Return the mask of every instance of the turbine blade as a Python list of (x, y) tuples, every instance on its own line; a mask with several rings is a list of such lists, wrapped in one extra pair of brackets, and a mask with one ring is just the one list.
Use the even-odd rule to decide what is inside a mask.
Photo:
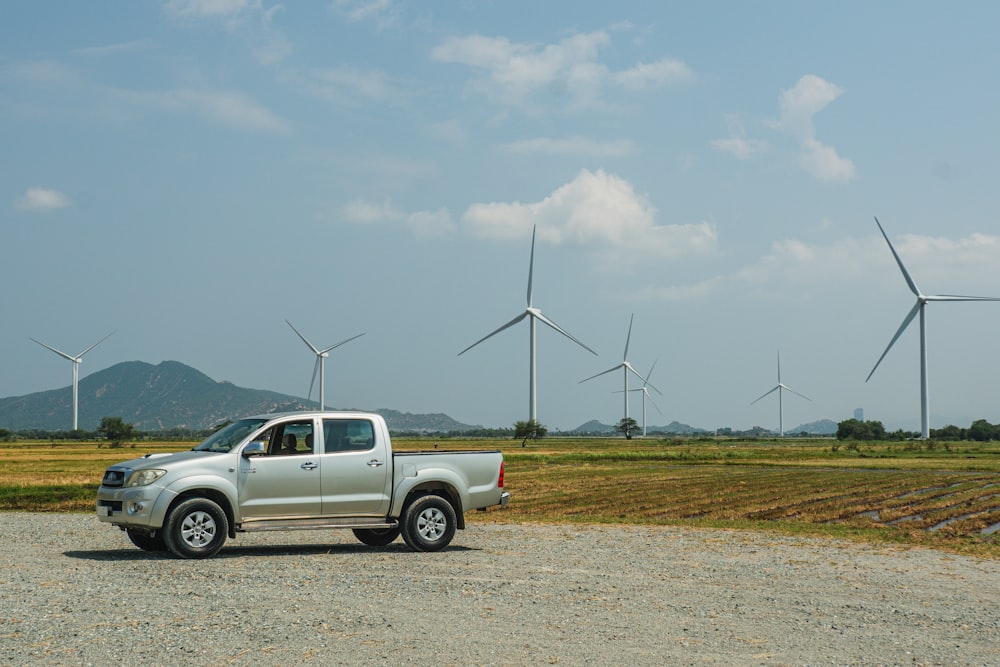
[(628, 354), (628, 350), (630, 342), (630, 338), (634, 317), (634, 313), (630, 318), (630, 322), (627, 337), (625, 348), (623, 356), (623, 359), (627, 360)]
[(317, 352), (317, 354), (321, 354), (326, 353), (344, 344), (362, 336), (366, 334), (363, 331), (363, 333), (356, 335), (344, 340), (337, 343)]
[(909, 288), (913, 294), (920, 298), (921, 294), (908, 272), (903, 263), (877, 218), (875, 216), (875, 220), (893, 255), (898, 265)]
[(536, 311), (535, 317), (547, 325), (552, 328), (590, 352), (596, 356), (600, 356), (596, 352), (574, 337), (540, 312), (540, 311)]
[(753, 401), (749, 404), (752, 405), (774, 392), (779, 390), (781, 388), (781, 384), (773, 388)]
[(313, 389), (319, 368), (321, 358), (317, 355), (316, 362), (315, 360), (309, 391), (307, 395), (307, 401), (311, 399), (311, 393)]
[(114, 334), (118, 330), (115, 330), (104, 337), (77, 355), (78, 359), (83, 357), (86, 353), (93, 349), (102, 342)]
[(646, 395), (650, 402), (660, 415), (662, 415), (662, 412), (657, 405), (653, 400), (651, 396), (646, 391)]
[(527, 291), (527, 305), (530, 309), (532, 305), (532, 291), (533, 269), (533, 262), (536, 230), (537, 226), (533, 226), (531, 250), (529, 265), (529, 271)]
[(922, 302), (918, 300), (912, 309), (911, 309), (894, 335), (866, 379), (866, 383), (870, 379), (880, 364), (894, 344), (917, 314), (922, 306)]
[(658, 393), (662, 396), (664, 394), (660, 390), (649, 382), (649, 380), (658, 360), (655, 360), (651, 367), (649, 372), (644, 380), (644, 386), (650, 386)]
[(321, 354), (320, 350), (317, 348), (300, 333), (287, 319), (285, 321), (309, 348), (317, 355)]
[(799, 396), (806, 399), (807, 400), (811, 401), (813, 400), (803, 394), (791, 389), (785, 385), (780, 385), (783, 389)]
[(928, 301), (961, 301), (965, 302), (972, 301), (1000, 301), (1000, 297), (987, 297), (958, 295), (932, 295), (930, 296), (924, 296), (924, 299)]
[(75, 358), (57, 349), (39, 341), (33, 338), (28, 339), (59, 355), (68, 360), (75, 362), (76, 360)]
[(623, 364), (618, 364), (618, 365), (582, 380), (578, 383), (582, 383), (595, 378), (618, 370), (623, 367)]
[(487, 339), (519, 322), (528, 316), (528, 312), (526, 311), (511, 320), (485, 336), (466, 348), (459, 352), (457, 356), (460, 356), (469, 350)]

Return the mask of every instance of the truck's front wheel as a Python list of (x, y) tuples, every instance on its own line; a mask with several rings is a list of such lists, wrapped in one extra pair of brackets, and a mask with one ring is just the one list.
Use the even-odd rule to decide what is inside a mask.
[(416, 551), (438, 551), (448, 546), (455, 534), (457, 521), (455, 510), (449, 502), (440, 496), (434, 495), (426, 495), (418, 498), (408, 505), (403, 514), (401, 525), (403, 539), (409, 547)]
[(228, 522), (225, 512), (217, 503), (205, 498), (192, 498), (182, 502), (171, 511), (164, 525), (163, 535), (167, 548), (176, 555), (182, 558), (206, 558), (212, 556), (222, 548), (228, 533)]

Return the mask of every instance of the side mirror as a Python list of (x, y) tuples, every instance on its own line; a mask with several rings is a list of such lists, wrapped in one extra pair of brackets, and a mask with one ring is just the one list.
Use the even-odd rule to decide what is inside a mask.
[(245, 446), (242, 452), (242, 458), (248, 458), (264, 455), (266, 454), (266, 443), (262, 441), (253, 441)]

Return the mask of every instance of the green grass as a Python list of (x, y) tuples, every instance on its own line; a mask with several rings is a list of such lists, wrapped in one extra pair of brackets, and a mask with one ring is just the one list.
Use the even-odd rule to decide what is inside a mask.
[[(550, 437), (522, 448), (519, 441), (476, 439), (397, 439), (396, 449), (503, 449), (506, 462), (506, 482), (513, 499), (508, 511), (468, 514), (470, 521), (601, 523), (698, 526), (766, 530), (932, 547), (1000, 559), (1000, 531), (986, 535), (983, 530), (1000, 523), (1000, 443), (886, 443), (850, 445), (830, 440), (690, 440)], [(0, 510), (90, 511), (101, 475), (106, 466), (151, 451), (173, 451), (191, 448), (191, 443), (142, 443), (134, 449), (99, 449), (95, 443), (17, 443), (0, 445)]]

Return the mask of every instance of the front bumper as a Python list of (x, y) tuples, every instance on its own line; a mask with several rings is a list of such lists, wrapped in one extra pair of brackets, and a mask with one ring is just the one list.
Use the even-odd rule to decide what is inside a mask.
[(161, 523), (156, 521), (154, 509), (163, 489), (157, 485), (152, 485), (147, 487), (127, 488), (112, 488), (101, 486), (98, 490), (95, 509), (98, 520), (102, 522), (121, 526), (159, 528)]

